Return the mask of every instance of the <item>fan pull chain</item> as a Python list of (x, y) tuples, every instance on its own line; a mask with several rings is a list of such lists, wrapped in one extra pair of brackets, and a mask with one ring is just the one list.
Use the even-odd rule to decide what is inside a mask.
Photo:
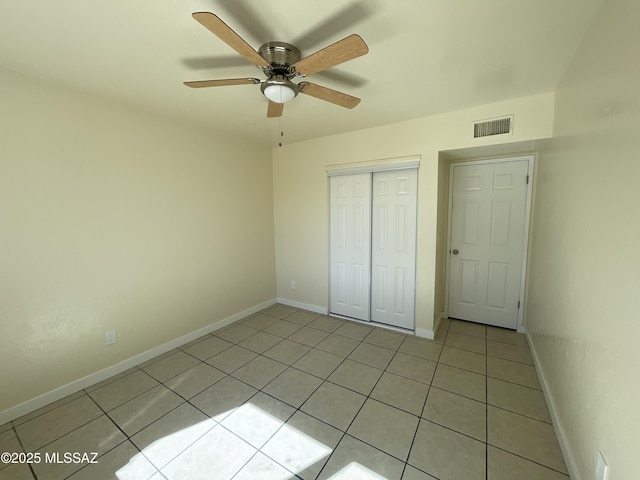
[(279, 147), (282, 147), (282, 140), (284, 136), (283, 127), (283, 123), (282, 114), (279, 118), (279, 124), (281, 141), (278, 143)]

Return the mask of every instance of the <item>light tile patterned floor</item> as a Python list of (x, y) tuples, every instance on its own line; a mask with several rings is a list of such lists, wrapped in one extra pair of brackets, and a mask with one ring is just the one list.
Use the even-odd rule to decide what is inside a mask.
[(39, 452), (43, 461), (46, 454), (73, 452), (98, 452), (97, 464), (41, 462), (30, 466), (0, 464), (0, 479), (117, 479), (121, 480), (302, 479), (511, 480), (568, 480), (567, 472), (525, 338), (515, 332), (456, 320), (444, 320), (434, 342), (361, 323), (344, 321), (281, 305), (277, 305), (165, 354), (92, 387), (0, 427), (0, 451)]

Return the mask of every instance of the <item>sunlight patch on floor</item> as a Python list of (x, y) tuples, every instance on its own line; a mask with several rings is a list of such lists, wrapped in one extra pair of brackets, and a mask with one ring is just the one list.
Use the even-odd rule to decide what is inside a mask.
[(386, 478), (370, 470), (357, 462), (351, 462), (333, 475), (327, 480), (387, 480)]
[[(229, 478), (240, 471), (243, 478), (255, 478), (265, 473), (264, 469), (271, 470), (276, 478), (289, 478), (290, 474), (277, 464), (284, 466), (293, 473), (298, 473), (331, 454), (332, 449), (308, 435), (290, 426), (251, 403), (247, 403), (216, 418), (224, 418), (219, 424), (210, 418), (163, 437), (153, 442), (115, 473), (120, 480), (139, 480), (142, 476), (146, 456), (169, 479), (209, 480), (213, 475), (217, 478)], [(376, 479), (383, 477), (358, 477), (359, 478)], [(257, 453), (260, 448), (264, 454)]]

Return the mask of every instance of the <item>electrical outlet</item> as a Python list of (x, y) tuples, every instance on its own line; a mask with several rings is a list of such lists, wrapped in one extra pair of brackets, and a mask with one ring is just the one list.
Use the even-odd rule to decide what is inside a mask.
[(291, 289), (295, 289), (296, 288), (296, 284), (295, 280), (291, 280), (290, 283), (290, 287)]
[(601, 451), (598, 451), (596, 465), (596, 480), (608, 480), (609, 475), (609, 471), (608, 466)]
[(114, 329), (115, 330), (110, 330), (105, 332), (105, 344), (108, 345), (116, 344), (117, 340), (116, 330)]

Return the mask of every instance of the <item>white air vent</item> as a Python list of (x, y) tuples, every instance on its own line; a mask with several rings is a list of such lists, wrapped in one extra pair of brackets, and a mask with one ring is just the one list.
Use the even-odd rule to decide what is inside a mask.
[(510, 134), (513, 132), (513, 125), (514, 115), (504, 117), (479, 121), (474, 123), (474, 138), (478, 138), (497, 135)]

